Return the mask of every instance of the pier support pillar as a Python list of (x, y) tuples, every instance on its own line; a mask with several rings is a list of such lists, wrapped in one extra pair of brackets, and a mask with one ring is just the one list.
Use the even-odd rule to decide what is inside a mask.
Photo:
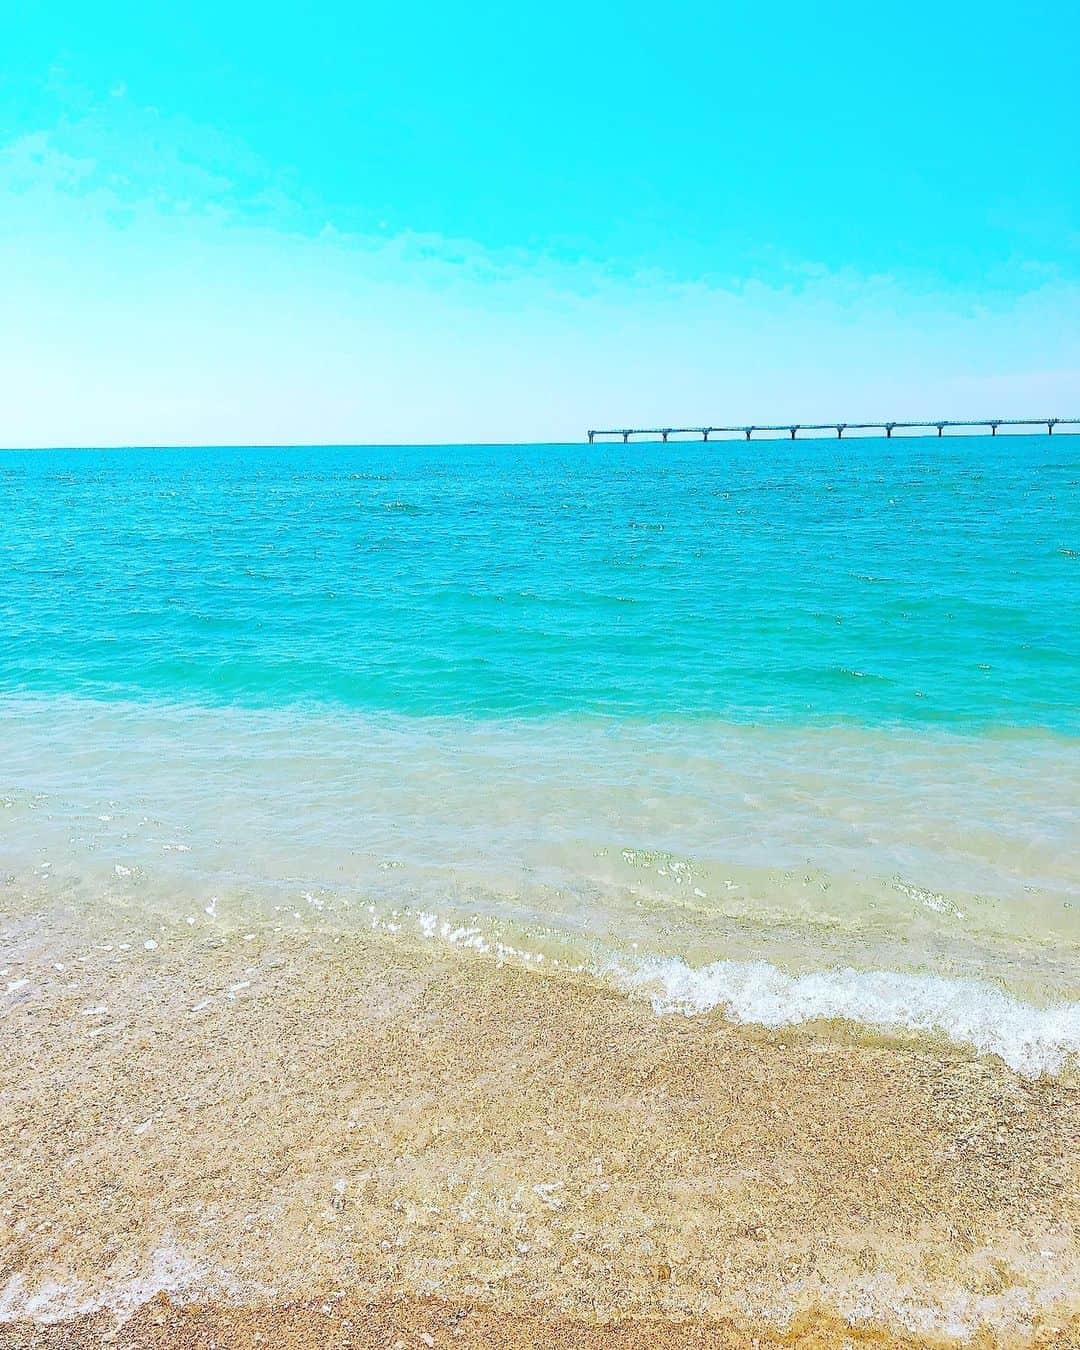
[(595, 435), (594, 431), (588, 431), (588, 440), (589, 444), (594, 444), (594, 436)]
[(839, 424), (836, 428), (837, 436), (838, 439), (842, 439), (843, 426)]
[(793, 425), (790, 429), (790, 437), (793, 441), (796, 437), (796, 432), (798, 428)]
[(702, 433), (704, 442), (707, 442), (709, 438), (709, 429), (703, 429)]
[(623, 442), (624, 444), (628, 443), (630, 432), (628, 431), (623, 431), (622, 434)]
[(744, 428), (745, 432), (745, 437), (747, 441), (750, 441), (751, 437), (752, 428)]
[(1058, 419), (1048, 419), (1047, 425), (1048, 427), (1048, 435), (1052, 435), (1053, 427)]
[(943, 424), (937, 424), (937, 434), (939, 438), (943, 435)]

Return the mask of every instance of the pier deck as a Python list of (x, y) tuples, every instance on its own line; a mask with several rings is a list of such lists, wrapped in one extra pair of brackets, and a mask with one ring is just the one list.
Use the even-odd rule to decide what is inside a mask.
[(592, 429), (587, 432), (589, 444), (599, 437), (621, 438), (625, 444), (633, 437), (666, 440), (673, 436), (700, 436), (707, 442), (711, 436), (723, 437), (744, 436), (748, 441), (757, 433), (787, 433), (794, 441), (799, 433), (826, 432), (841, 438), (845, 431), (881, 431), (890, 439), (894, 432), (936, 430), (938, 437), (950, 429), (987, 430), (994, 436), (1001, 427), (1041, 429), (1045, 426), (1047, 434), (1053, 434), (1055, 428), (1080, 427), (1080, 418), (1041, 417), (1020, 419), (999, 418), (972, 420), (897, 421), (803, 424), (758, 424), (738, 426)]

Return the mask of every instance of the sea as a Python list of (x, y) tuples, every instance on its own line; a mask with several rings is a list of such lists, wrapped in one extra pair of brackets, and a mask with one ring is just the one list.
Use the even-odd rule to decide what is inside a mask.
[[(1033, 436), (566, 445), (49, 450), (0, 453), (0, 935), (8, 954), (27, 941), (60, 947), (126, 925), (139, 949), (192, 930), (212, 934), (385, 932), (459, 959), (594, 977), (667, 1018), (717, 1012), (734, 1022), (774, 1028), (825, 1021), (992, 1057), (1029, 1079), (1058, 1074), (1080, 1053), (1080, 438)], [(0, 1008), (28, 995), (26, 974), (0, 951)]]

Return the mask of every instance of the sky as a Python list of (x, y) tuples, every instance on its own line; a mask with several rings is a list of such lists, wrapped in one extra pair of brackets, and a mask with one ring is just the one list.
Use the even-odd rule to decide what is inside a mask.
[(427, 442), (580, 440), (588, 427), (983, 416), (1080, 415), (1080, 9), (1064, 3), (686, 3), (407, 3), (121, 3), (116, 0), (0, 0), (0, 445)]

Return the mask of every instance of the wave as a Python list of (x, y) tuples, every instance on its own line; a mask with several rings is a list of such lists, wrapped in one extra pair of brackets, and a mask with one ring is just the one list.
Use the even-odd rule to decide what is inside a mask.
[(453, 921), (433, 912), (395, 912), (393, 919), (373, 918), (372, 927), (391, 933), (411, 932), (423, 940), (443, 942), (503, 962), (592, 974), (630, 995), (647, 997), (656, 1014), (698, 1015), (717, 1010), (734, 1023), (776, 1028), (837, 1019), (887, 1032), (944, 1037), (951, 1042), (997, 1058), (1029, 1080), (1058, 1073), (1074, 1058), (1080, 1058), (1080, 1001), (1065, 1001), (1046, 1006), (1030, 1004), (978, 979), (841, 967), (793, 975), (766, 960), (720, 960), (695, 968), (679, 957), (652, 956), (633, 961), (612, 955), (578, 961), (549, 957), (520, 943), (512, 945), (468, 922)]
[(847, 968), (789, 975), (766, 961), (718, 961), (695, 969), (680, 958), (652, 958), (632, 967), (616, 963), (603, 972), (625, 991), (647, 995), (656, 1013), (698, 1014), (717, 1009), (736, 1022), (775, 1028), (838, 1018), (869, 1027), (944, 1036), (949, 1040), (995, 1056), (1026, 1078), (1059, 1072), (1069, 1060), (1080, 1055), (1080, 1002), (1063, 1002), (1042, 1009), (976, 980), (879, 970), (863, 971)]

